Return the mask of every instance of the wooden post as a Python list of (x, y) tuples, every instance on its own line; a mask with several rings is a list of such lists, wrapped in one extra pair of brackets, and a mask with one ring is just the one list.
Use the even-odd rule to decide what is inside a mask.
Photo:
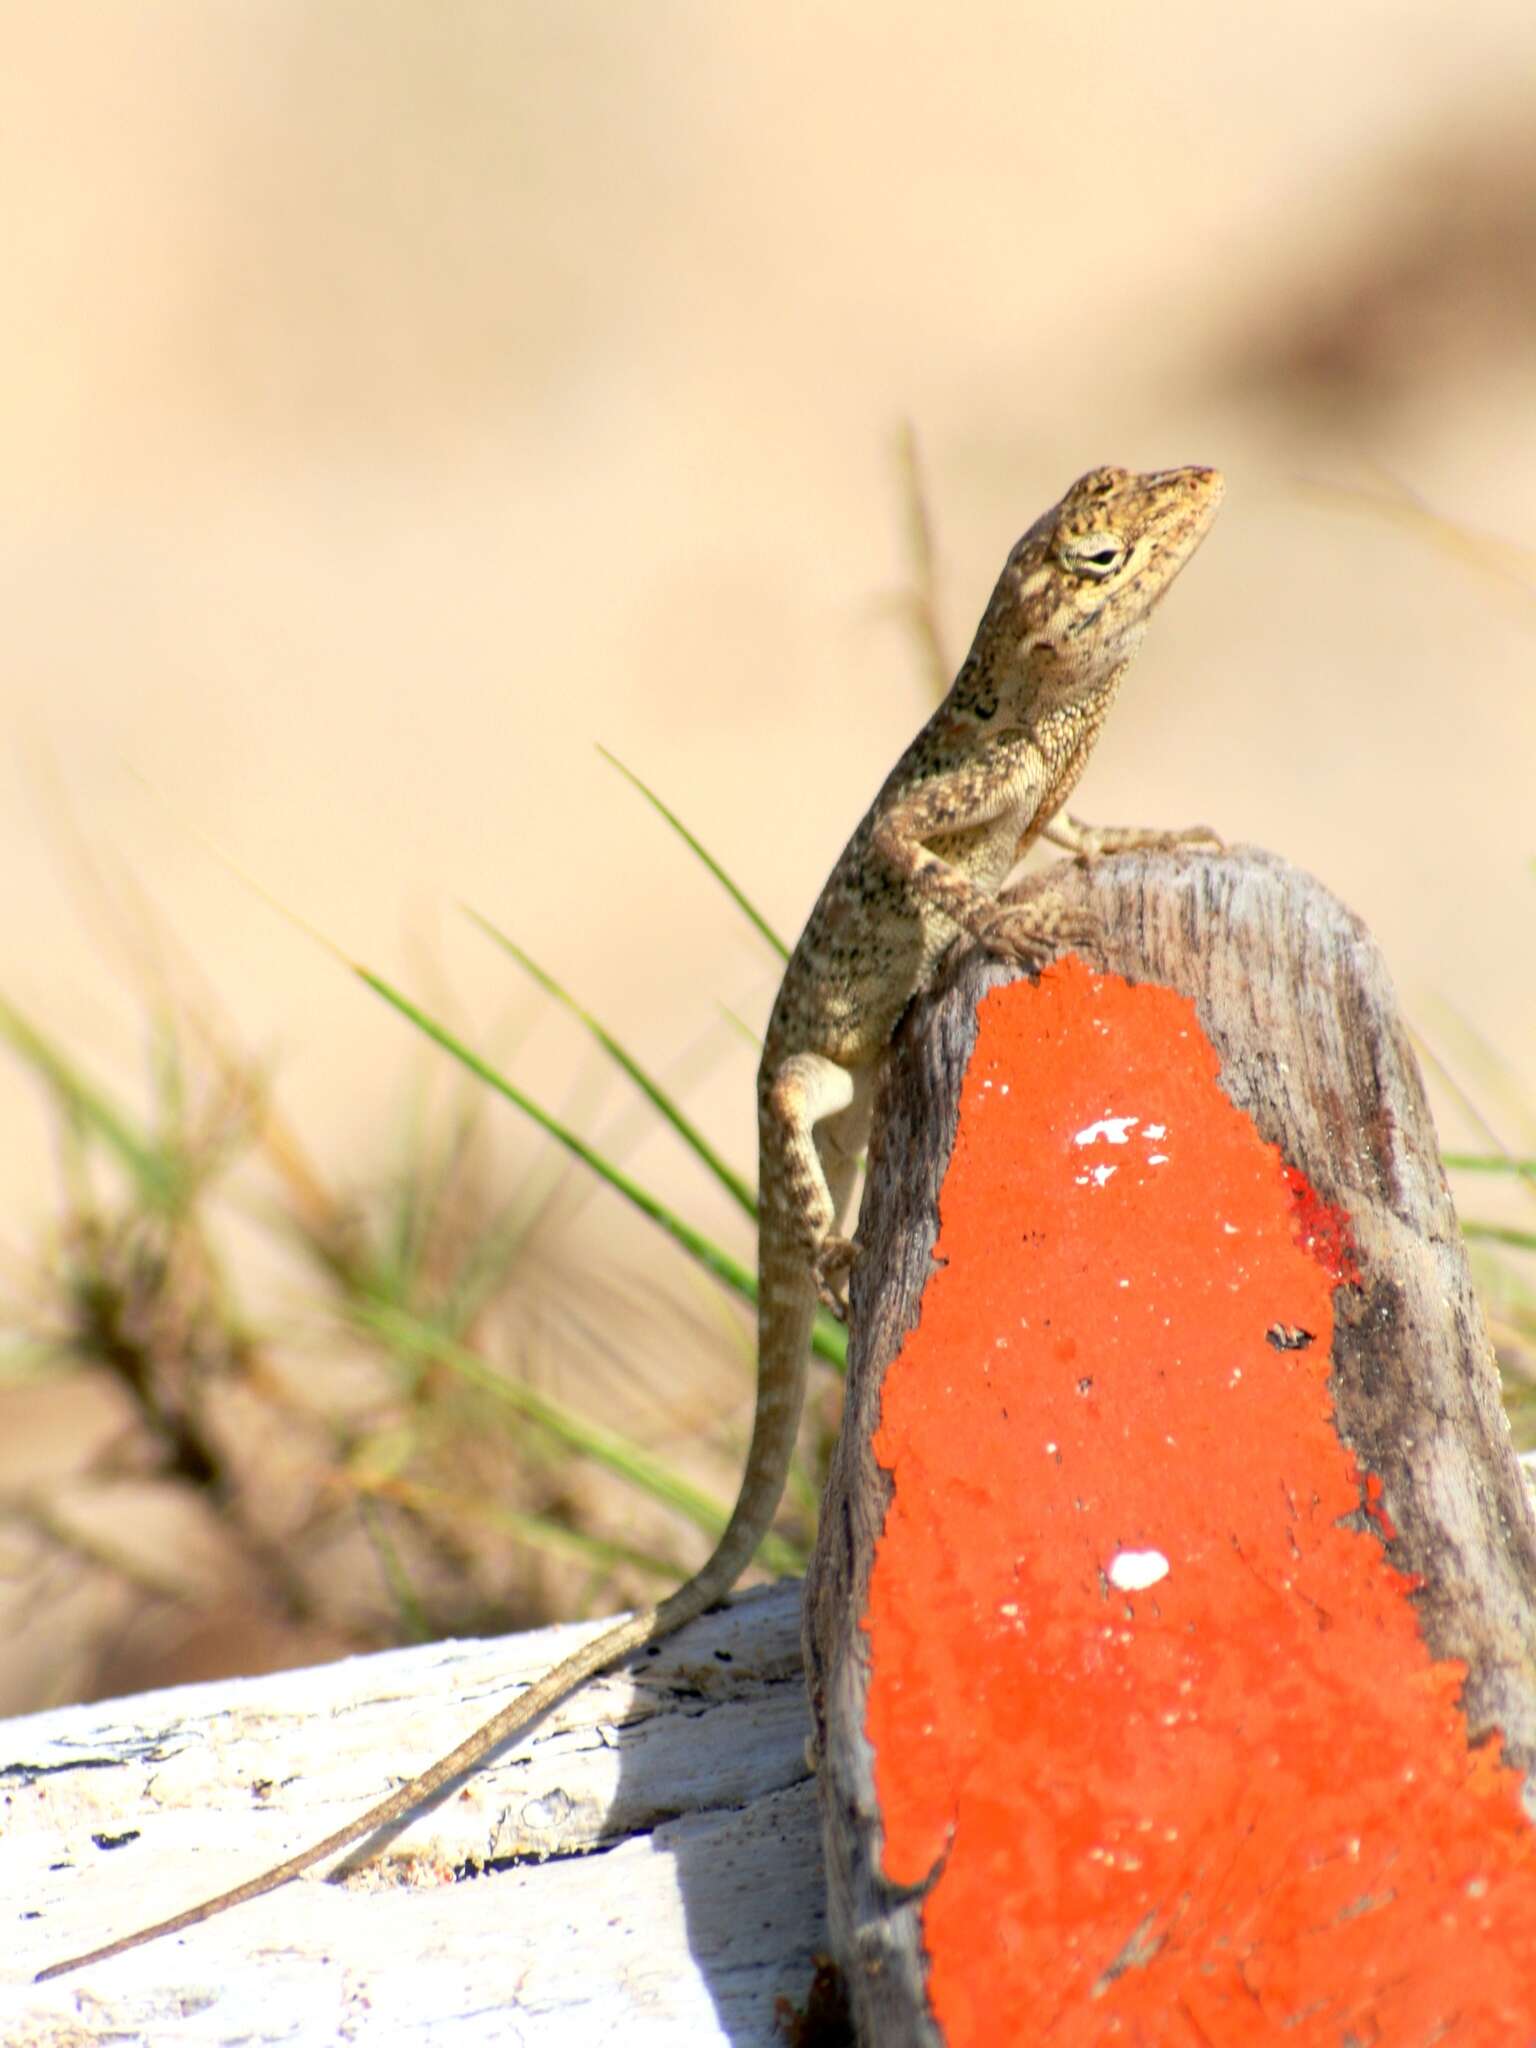
[(1198, 2048), (1536, 2041), (1536, 1839), (1524, 1803), (1536, 1751), (1536, 1536), (1418, 1076), (1379, 956), (1361, 925), (1309, 878), (1270, 857), (1248, 854), (1128, 856), (1039, 878), (1108, 936), (1030, 981), (967, 950), (903, 1025), (877, 1120), (854, 1284), (850, 1393), (805, 1610), (833, 1935), (863, 2042), (902, 2045), (1176, 2043)]

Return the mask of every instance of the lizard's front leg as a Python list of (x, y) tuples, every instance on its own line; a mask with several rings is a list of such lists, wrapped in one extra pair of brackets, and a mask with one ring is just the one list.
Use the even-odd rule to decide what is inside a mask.
[(1216, 851), (1223, 850), (1225, 843), (1215, 831), (1203, 825), (1172, 829), (1132, 827), (1097, 827), (1086, 824), (1063, 809), (1041, 833), (1046, 840), (1070, 853), (1090, 859), (1119, 852), (1154, 849), (1163, 850), (1186, 846), (1202, 847)]
[(775, 1069), (765, 1096), (763, 1144), (773, 1151), (777, 1171), (770, 1178), (782, 1207), (782, 1226), (803, 1255), (823, 1304), (841, 1319), (846, 1318), (845, 1284), (857, 1247), (838, 1230), (856, 1176), (862, 1122), (860, 1094), (854, 1073), (822, 1054), (803, 1051), (786, 1057)]
[(925, 842), (937, 836), (967, 834), (996, 824), (1010, 843), (1026, 837), (1050, 781), (1046, 762), (1025, 735), (1017, 734), (946, 775), (931, 778), (884, 810), (873, 824), (874, 850), (917, 892), (997, 957), (1032, 966), (1043, 964), (1063, 945), (1089, 939), (1096, 930), (1092, 920), (1052, 899), (1036, 897), (1026, 905), (999, 905), (994, 886), (984, 886), (960, 863), (943, 859)]

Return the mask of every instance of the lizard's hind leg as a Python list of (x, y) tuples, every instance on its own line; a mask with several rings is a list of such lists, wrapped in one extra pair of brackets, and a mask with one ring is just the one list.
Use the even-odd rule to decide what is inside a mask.
[(848, 1274), (859, 1252), (856, 1236), (846, 1232), (845, 1225), (869, 1132), (869, 1090), (856, 1075), (854, 1098), (847, 1108), (818, 1126), (816, 1133), (817, 1148), (832, 1205), (832, 1222), (812, 1262), (820, 1297), (840, 1319), (846, 1319)]
[(866, 1091), (851, 1071), (823, 1055), (807, 1052), (791, 1056), (779, 1066), (765, 1095), (762, 1137), (765, 1158), (771, 1149), (780, 1170), (763, 1180), (778, 1187), (787, 1212), (782, 1219), (786, 1233), (802, 1252), (823, 1303), (841, 1317), (846, 1311), (841, 1286), (854, 1255), (854, 1244), (839, 1231), (852, 1192), (868, 1122)]

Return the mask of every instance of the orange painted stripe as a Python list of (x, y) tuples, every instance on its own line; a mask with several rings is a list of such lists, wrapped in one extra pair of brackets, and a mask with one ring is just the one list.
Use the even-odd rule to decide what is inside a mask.
[(891, 1880), (914, 1885), (943, 1865), (923, 1909), (933, 2005), (950, 2048), (987, 2044), (1280, 2044), (1293, 2048), (1536, 2043), (1536, 1839), (1494, 1743), (1471, 1749), (1457, 1700), (1464, 1667), (1427, 1654), (1404, 1578), (1385, 1558), (1379, 1483), (1359, 1472), (1333, 1429), (1328, 1388), (1333, 1286), (1352, 1272), (1346, 1221), (1326, 1211), (1220, 1089), (1217, 1057), (1186, 998), (1093, 972), (1076, 957), (986, 998), (941, 1203), (941, 1233), (917, 1328), (888, 1372), (875, 1451), (894, 1489), (871, 1580), (869, 1721)]

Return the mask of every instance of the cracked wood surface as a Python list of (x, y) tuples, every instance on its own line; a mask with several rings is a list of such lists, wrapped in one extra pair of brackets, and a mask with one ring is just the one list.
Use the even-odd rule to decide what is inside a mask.
[(636, 1666), (581, 1687), (527, 1737), (404, 1826), (340, 1862), (341, 1882), (304, 1878), (221, 1919), (57, 1983), (33, 1987), (31, 1973), (110, 1926), (170, 1911), (330, 1827), (377, 1793), (381, 1765), (401, 1775), (605, 1623), (583, 1624), (501, 1640), (441, 1643), (299, 1671), (74, 1707), (0, 1724), (0, 1892), (13, 1908), (0, 1989), (0, 2036), (9, 2048), (110, 2038), (118, 2043), (490, 2042), (579, 2048), (590, 2042), (770, 2044), (778, 1997), (803, 2006), (823, 1936), (821, 1875), (798, 1644), (798, 1585), (750, 1594), (697, 1622)]

